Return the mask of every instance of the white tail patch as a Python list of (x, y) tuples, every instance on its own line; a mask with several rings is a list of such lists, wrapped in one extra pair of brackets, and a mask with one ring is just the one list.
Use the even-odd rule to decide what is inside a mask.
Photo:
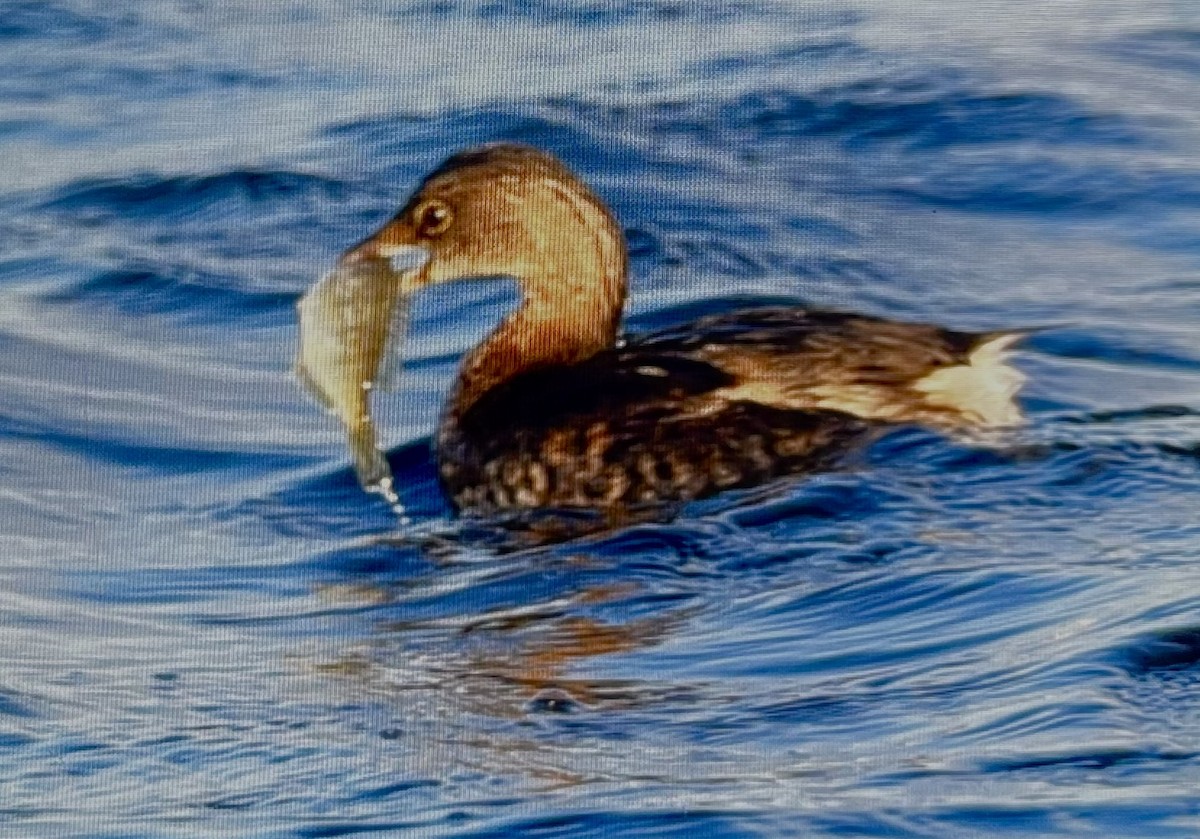
[(1024, 336), (1017, 334), (1004, 334), (991, 339), (978, 346), (969, 356), (968, 363), (939, 370), (922, 378), (912, 385), (913, 389), (923, 394), (930, 405), (955, 410), (968, 419), (984, 427), (1000, 427), (1020, 425), (1024, 419), (1014, 398), (1025, 381), (1025, 376), (1009, 363), (1011, 347)]

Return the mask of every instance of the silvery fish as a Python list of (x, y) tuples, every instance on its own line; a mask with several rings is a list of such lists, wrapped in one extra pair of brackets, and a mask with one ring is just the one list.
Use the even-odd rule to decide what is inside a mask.
[(398, 512), (402, 512), (390, 467), (379, 447), (369, 401), (384, 357), (394, 353), (392, 346), (403, 334), (410, 302), (401, 281), (386, 262), (366, 261), (329, 270), (299, 301), (299, 343), (295, 366), (296, 374), (307, 390), (344, 424), (357, 476), (365, 489), (382, 495)]

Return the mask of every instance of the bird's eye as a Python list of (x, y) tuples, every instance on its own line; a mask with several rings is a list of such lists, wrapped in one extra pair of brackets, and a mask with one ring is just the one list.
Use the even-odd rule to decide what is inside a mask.
[(435, 237), (445, 232), (453, 221), (453, 213), (450, 207), (445, 202), (438, 200), (430, 200), (419, 205), (414, 212), (415, 227), (418, 234), (423, 237)]

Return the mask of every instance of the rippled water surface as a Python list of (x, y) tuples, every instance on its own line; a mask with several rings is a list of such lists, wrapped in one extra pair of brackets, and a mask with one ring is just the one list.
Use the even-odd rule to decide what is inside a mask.
[[(0, 581), (0, 833), (7, 836), (316, 837), (404, 832), (435, 836), (1196, 837), (1200, 832), (1200, 7), (1185, 1), (964, 3), (951, 0), (526, 2), (503, 0), (340, 3), (0, 2)], [(455, 148), (494, 138), (531, 142), (559, 153), (613, 204), (634, 250), (630, 329), (661, 326), (740, 302), (781, 299), (973, 328), (1047, 326), (1019, 353), (1031, 425), (1001, 447), (981, 450), (911, 429), (887, 437), (842, 471), (710, 499), (673, 520), (542, 547), (505, 546), (452, 518), (433, 477), (428, 439), (457, 360), (502, 311), (507, 295), (488, 284), (448, 289), (418, 302), (403, 387), (378, 401), (394, 468), (415, 522), (406, 528), (355, 485), (340, 432), (290, 377), (297, 298), (337, 253), (391, 214), (420, 175)]]

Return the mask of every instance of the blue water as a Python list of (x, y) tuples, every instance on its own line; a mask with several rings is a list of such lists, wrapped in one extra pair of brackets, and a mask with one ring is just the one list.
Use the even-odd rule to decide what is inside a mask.
[[(1200, 830), (1200, 6), (1188, 1), (959, 3), (955, 0), (525, 2), (500, 0), (376, 3), (0, 1), (0, 762), (0, 835), (20, 837), (320, 837), (397, 834), (471, 837), (1196, 837)], [(634, 250), (630, 328), (658, 327), (739, 301), (784, 300), (973, 328), (1048, 326), (1019, 355), (1031, 425), (998, 448), (978, 449), (911, 429), (886, 438), (839, 472), (723, 496), (691, 507), (677, 519), (541, 547), (513, 545), (453, 520), (436, 489), (428, 438), (457, 361), (501, 311), (507, 297), (488, 284), (446, 291), (419, 302), (402, 387), (377, 405), (413, 525), (405, 528), (354, 483), (341, 434), (288, 374), (296, 335), (294, 303), (337, 253), (391, 214), (419, 176), (455, 148), (494, 138), (531, 142), (559, 153), (613, 204)]]

